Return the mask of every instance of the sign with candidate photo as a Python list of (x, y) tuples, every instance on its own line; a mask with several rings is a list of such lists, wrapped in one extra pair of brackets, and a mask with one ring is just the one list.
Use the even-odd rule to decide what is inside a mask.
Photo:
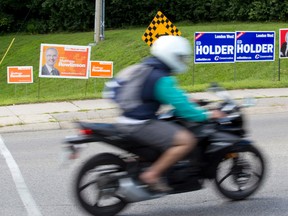
[(279, 58), (288, 58), (288, 44), (287, 46), (288, 40), (288, 29), (279, 29)]
[(54, 44), (41, 44), (40, 60), (39, 69), (39, 77), (60, 78), (71, 78), (88, 79), (90, 56), (91, 46), (62, 45)]
[(195, 64), (202, 63), (234, 63), (235, 53), (235, 48), (234, 50), (235, 42), (235, 32), (196, 32), (194, 36), (194, 62)]
[(259, 31), (237, 31), (236, 34), (236, 62), (246, 62), (269, 61), (274, 61), (275, 59), (275, 38), (276, 36), (274, 31), (269, 31), (265, 32)]

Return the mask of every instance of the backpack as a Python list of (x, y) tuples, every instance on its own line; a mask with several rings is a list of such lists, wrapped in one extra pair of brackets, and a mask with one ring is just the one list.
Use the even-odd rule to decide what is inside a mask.
[(119, 107), (124, 111), (129, 111), (137, 107), (142, 104), (141, 95), (144, 83), (152, 71), (154, 67), (141, 63), (139, 64), (135, 64), (128, 67), (120, 71), (115, 78), (105, 83), (103, 94), (103, 98), (110, 99), (117, 103)]

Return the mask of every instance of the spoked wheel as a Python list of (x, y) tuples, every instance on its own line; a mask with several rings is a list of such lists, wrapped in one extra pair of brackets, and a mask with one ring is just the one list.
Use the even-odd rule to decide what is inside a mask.
[(117, 176), (123, 174), (126, 166), (125, 162), (118, 157), (112, 154), (105, 153), (93, 157), (85, 163), (78, 174), (75, 187), (76, 191), (76, 195), (77, 199), (82, 207), (91, 214), (96, 216), (112, 216), (116, 214), (122, 210), (127, 204), (127, 203), (115, 194), (119, 186)]
[(259, 151), (255, 147), (251, 146), (246, 146), (240, 149), (238, 148), (234, 150), (232, 149), (226, 152), (218, 163), (217, 168), (215, 179), (215, 183), (218, 190), (226, 197), (233, 200), (241, 200), (246, 198), (254, 193), (258, 189), (262, 182), (264, 177), (265, 166), (263, 157)]

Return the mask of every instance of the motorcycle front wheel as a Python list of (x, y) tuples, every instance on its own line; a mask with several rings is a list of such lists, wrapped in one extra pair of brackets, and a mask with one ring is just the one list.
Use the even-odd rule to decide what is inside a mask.
[(126, 171), (126, 165), (124, 161), (115, 155), (107, 153), (102, 153), (104, 154), (97, 155), (88, 160), (80, 169), (77, 175), (76, 180), (75, 189), (77, 201), (80, 203), (81, 207), (91, 214), (96, 216), (111, 216), (115, 215), (123, 209), (127, 204), (127, 203), (115, 194), (119, 186), (117, 176), (118, 175)]
[(234, 200), (242, 200), (248, 197), (258, 190), (263, 180), (265, 171), (265, 166), (264, 159), (262, 155), (256, 147), (249, 145), (245, 146), (234, 148), (233, 147), (226, 150), (221, 157), (217, 164), (217, 168), (215, 177), (215, 181), (216, 187), (220, 193), (229, 199)]

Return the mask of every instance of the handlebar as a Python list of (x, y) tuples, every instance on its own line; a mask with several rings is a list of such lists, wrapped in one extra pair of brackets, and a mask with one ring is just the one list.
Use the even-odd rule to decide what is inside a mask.
[[(252, 105), (253, 99), (249, 98), (251, 99), (244, 101), (244, 104), (238, 104), (224, 88), (219, 86), (217, 83), (212, 83), (208, 89), (208, 91), (212, 92), (222, 99), (222, 102), (219, 103), (215, 109), (219, 110), (227, 114), (229, 116), (225, 117), (223, 121), (225, 121), (230, 118), (229, 117), (230, 116), (238, 116), (240, 115), (239, 110), (240, 112), (241, 108), (248, 107)], [(175, 116), (174, 110), (169, 110), (169, 111), (160, 115), (159, 116), (160, 119), (166, 119), (177, 118), (179, 117)], [(203, 99), (205, 100), (198, 100), (196, 101), (198, 105), (202, 106), (206, 106), (211, 104), (213, 102)], [(211, 106), (210, 109), (211, 111)]]

